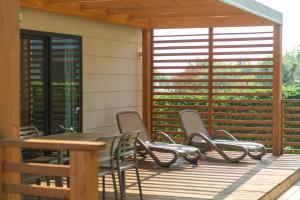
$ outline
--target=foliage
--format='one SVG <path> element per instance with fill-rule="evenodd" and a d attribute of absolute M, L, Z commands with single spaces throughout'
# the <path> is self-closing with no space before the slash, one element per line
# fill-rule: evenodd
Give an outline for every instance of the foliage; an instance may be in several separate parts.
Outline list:
<path fill-rule="evenodd" d="M 283 58 L 283 72 L 282 76 L 284 85 L 294 85 L 298 83 L 299 85 L 300 81 L 300 45 L 298 45 L 298 46 L 291 50 L 284 53 Z"/>

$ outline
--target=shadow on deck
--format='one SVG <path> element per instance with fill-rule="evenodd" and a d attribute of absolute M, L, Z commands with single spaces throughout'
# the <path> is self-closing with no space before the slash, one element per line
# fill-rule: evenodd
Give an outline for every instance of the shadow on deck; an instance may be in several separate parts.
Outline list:
<path fill-rule="evenodd" d="M 274 199 L 278 196 L 300 178 L 300 155 L 296 155 L 286 154 L 280 157 L 275 157 L 269 154 L 260 161 L 253 160 L 248 158 L 239 163 L 228 163 L 222 160 L 219 156 L 214 153 L 209 153 L 208 157 L 204 158 L 195 165 L 189 164 L 182 160 L 179 161 L 170 168 L 162 168 L 158 166 L 149 158 L 145 161 L 140 163 L 140 169 L 144 198 L 147 200 L 172 200 L 227 199 L 251 200 L 258 199 Z M 127 199 L 132 200 L 139 199 L 135 175 L 133 171 L 128 171 L 126 174 L 127 192 Z M 107 193 L 106 199 L 114 199 L 112 195 L 112 187 L 110 179 L 108 178 L 106 189 Z M 100 188 L 101 191 L 101 180 L 99 180 Z"/>

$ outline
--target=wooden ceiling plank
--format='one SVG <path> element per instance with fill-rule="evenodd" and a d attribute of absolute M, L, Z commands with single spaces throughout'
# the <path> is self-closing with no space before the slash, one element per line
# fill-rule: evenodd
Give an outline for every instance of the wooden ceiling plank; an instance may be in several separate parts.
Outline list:
<path fill-rule="evenodd" d="M 114 0 L 101 1 L 97 0 L 95 1 L 80 1 L 83 9 L 114 8 L 133 8 L 152 7 L 156 6 L 154 7 L 162 6 L 166 7 L 177 6 L 187 6 L 185 5 L 194 6 L 204 6 L 202 7 L 208 6 L 212 6 L 216 5 L 216 1 L 214 0 L 200 0 L 202 1 L 196 0 Z"/>
<path fill-rule="evenodd" d="M 166 7 L 150 8 L 130 9 L 126 8 L 106 9 L 96 9 L 98 10 L 102 10 L 112 15 L 128 15 L 141 17 L 166 16 L 218 16 L 239 15 L 243 15 L 244 13 L 243 12 L 233 11 L 233 12 L 229 10 L 219 9 L 214 8 L 210 9 L 204 8 L 206 9 L 195 7 L 186 6 L 184 7 Z"/>
<path fill-rule="evenodd" d="M 89 11 L 82 12 L 79 2 L 75 2 L 66 4 L 57 5 L 59 4 L 52 4 L 47 5 L 42 2 L 48 1 L 46 0 L 22 0 L 21 3 L 21 7 L 35 9 L 43 11 L 62 14 L 72 16 L 76 16 L 94 20 L 102 21 L 106 21 L 119 24 L 132 26 L 142 28 L 149 28 L 149 21 L 142 18 L 141 19 L 137 19 L 127 15 L 116 15 L 114 16 L 105 14 L 105 13 Z"/>

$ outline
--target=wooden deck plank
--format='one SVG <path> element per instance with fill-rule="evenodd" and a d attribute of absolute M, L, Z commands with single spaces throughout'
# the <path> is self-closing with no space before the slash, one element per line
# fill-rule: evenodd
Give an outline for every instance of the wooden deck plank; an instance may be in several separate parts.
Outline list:
<path fill-rule="evenodd" d="M 182 160 L 179 161 L 170 168 L 162 168 L 158 166 L 148 157 L 144 162 L 140 162 L 140 171 L 144 196 L 146 200 L 188 200 L 211 199 L 223 199 L 230 200 L 237 199 L 241 200 L 268 199 L 274 199 L 300 178 L 300 155 L 296 155 L 286 154 L 279 157 L 275 157 L 269 154 L 261 161 L 254 160 L 247 158 L 239 163 L 228 163 L 223 160 L 215 153 L 209 153 L 207 157 L 198 162 L 197 166 L 189 164 Z M 139 199 L 135 175 L 134 171 L 127 171 L 127 200 L 133 200 Z M 112 187 L 110 177 L 107 177 L 107 183 L 106 187 L 107 193 L 107 199 L 113 199 Z M 99 187 L 101 191 L 101 181 L 99 178 Z"/>

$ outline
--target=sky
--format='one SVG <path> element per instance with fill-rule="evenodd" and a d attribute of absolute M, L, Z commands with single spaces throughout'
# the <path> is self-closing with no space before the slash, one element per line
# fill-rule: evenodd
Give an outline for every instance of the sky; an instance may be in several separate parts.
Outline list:
<path fill-rule="evenodd" d="M 283 13 L 283 50 L 285 51 L 291 49 L 296 46 L 300 44 L 300 25 L 299 20 L 300 22 L 300 1 L 298 0 L 255 0 L 266 5 L 274 9 Z"/>

